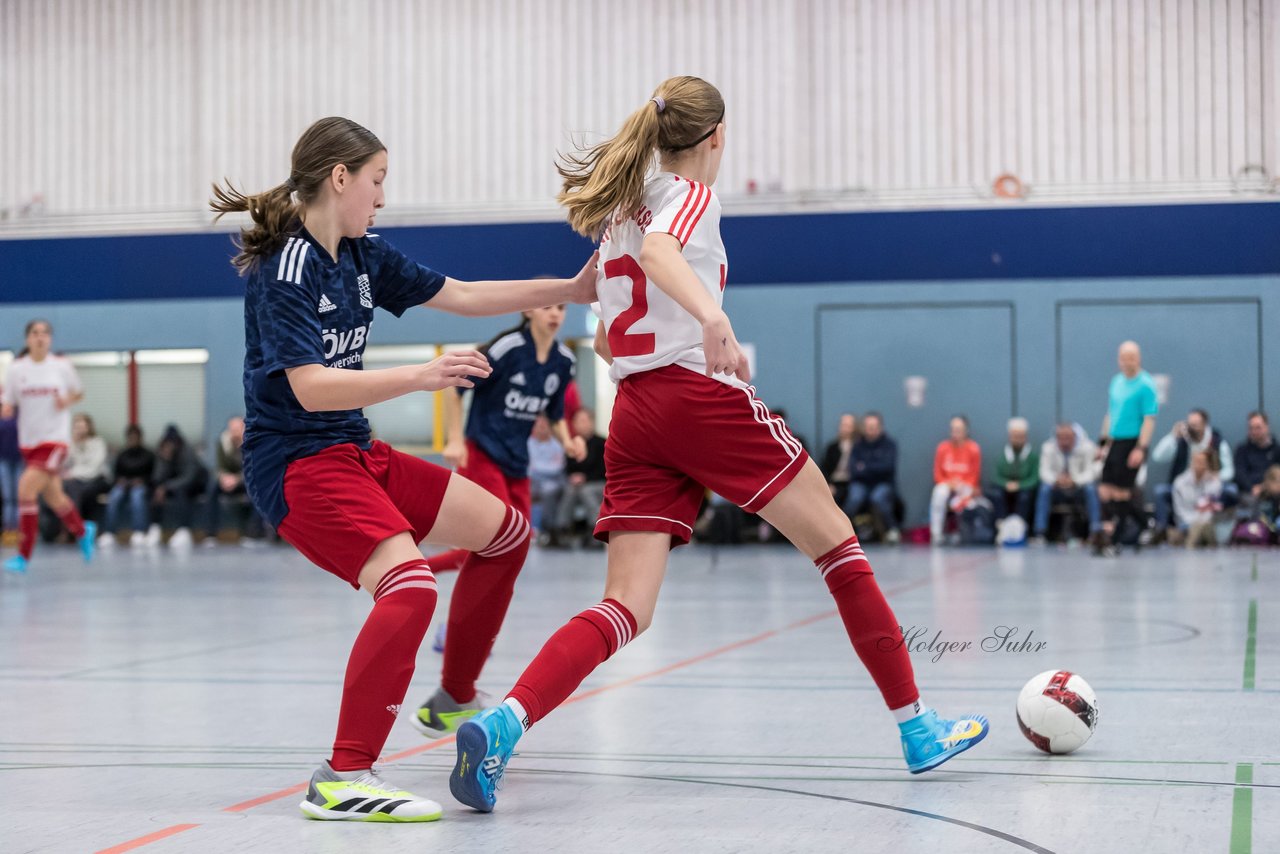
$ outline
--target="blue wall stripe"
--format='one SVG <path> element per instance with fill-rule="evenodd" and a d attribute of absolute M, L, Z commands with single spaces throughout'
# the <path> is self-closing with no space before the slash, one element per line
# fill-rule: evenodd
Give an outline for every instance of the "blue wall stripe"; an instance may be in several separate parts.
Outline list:
<path fill-rule="evenodd" d="M 785 283 L 919 281 L 1270 274 L 1280 272 L 1280 202 L 810 214 L 726 217 L 721 226 L 730 260 L 730 281 L 737 286 Z M 163 235 L 0 240 L 0 303 L 240 296 L 242 286 L 228 262 L 233 252 L 228 234 L 205 232 Z M 558 222 L 386 228 L 378 231 L 411 256 L 456 278 L 520 278 L 546 273 L 569 275 L 584 261 L 591 245 Z"/>

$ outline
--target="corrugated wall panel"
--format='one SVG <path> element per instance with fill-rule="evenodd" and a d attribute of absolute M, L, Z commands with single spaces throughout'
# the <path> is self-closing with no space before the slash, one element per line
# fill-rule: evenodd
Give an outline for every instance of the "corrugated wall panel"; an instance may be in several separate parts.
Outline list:
<path fill-rule="evenodd" d="M 614 130 L 665 75 L 693 72 L 715 81 L 727 97 L 730 147 L 719 186 L 727 200 L 755 188 L 768 205 L 811 195 L 890 203 L 980 199 L 998 174 L 1009 170 L 1048 196 L 1178 192 L 1225 195 L 1245 167 L 1280 172 L 1280 0 L 652 0 L 477 0 L 473 2 L 382 0 L 361 4 L 332 0 L 4 0 L 0 5 L 0 133 L 8 168 L 0 173 L 0 210 L 15 218 L 39 194 L 49 214 L 86 214 L 201 210 L 211 181 L 225 175 L 253 190 L 283 180 L 292 143 L 308 122 L 324 114 L 345 114 L 374 128 L 392 150 L 391 211 L 549 210 L 558 183 L 551 165 L 558 150 Z"/>

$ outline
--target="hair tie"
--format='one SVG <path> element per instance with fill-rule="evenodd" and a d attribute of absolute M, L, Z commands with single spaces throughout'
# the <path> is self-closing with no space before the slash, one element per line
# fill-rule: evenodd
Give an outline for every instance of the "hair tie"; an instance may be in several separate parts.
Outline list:
<path fill-rule="evenodd" d="M 655 96 L 651 99 L 657 106 L 657 113 L 660 114 L 664 112 L 666 104 L 665 99 L 660 96 Z"/>
<path fill-rule="evenodd" d="M 295 192 L 299 188 L 295 180 L 291 175 L 284 183 L 285 188 L 290 192 Z"/>

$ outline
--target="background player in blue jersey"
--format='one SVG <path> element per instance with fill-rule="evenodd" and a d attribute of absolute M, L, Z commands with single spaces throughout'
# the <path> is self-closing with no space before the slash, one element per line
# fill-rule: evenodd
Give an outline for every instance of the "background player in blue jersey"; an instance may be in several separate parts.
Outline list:
<path fill-rule="evenodd" d="M 215 186 L 212 208 L 220 214 L 247 211 L 254 224 L 242 230 L 235 266 L 247 277 L 245 305 L 246 351 L 244 381 L 247 413 L 243 460 L 246 485 L 255 505 L 287 540 L 318 565 L 373 595 L 374 606 L 355 642 L 348 662 L 333 754 L 313 775 L 301 808 L 311 818 L 371 821 L 428 821 L 441 817 L 440 805 L 383 782 L 372 767 L 397 716 L 414 669 L 415 657 L 436 605 L 436 581 L 417 545 L 424 540 L 469 549 L 451 602 L 451 641 L 444 657 L 442 685 L 455 699 L 472 700 L 477 678 L 503 620 L 516 578 L 528 549 L 530 529 L 525 517 L 468 479 L 372 440 L 362 407 L 414 392 L 473 386 L 469 377 L 485 378 L 492 372 L 484 355 L 474 350 L 451 352 L 427 364 L 363 372 L 362 363 L 375 306 L 397 315 L 418 304 L 468 316 L 493 315 L 570 301 L 584 303 L 594 300 L 595 257 L 572 279 L 495 282 L 460 282 L 415 263 L 367 230 L 383 204 L 388 152 L 373 133 L 346 118 L 325 118 L 308 127 L 294 147 L 289 180 L 265 192 L 248 196 L 228 186 Z"/>
<path fill-rule="evenodd" d="M 575 374 L 575 358 L 571 350 L 555 338 L 564 321 L 564 304 L 525 311 L 520 325 L 503 331 L 479 349 L 488 357 L 492 372 L 487 378 L 471 378 L 475 384 L 464 435 L 461 400 L 466 391 L 460 387 L 457 395 L 443 395 L 446 444 L 443 457 L 460 474 L 502 499 L 528 519 L 531 511 L 528 441 L 538 414 L 546 414 L 553 434 L 571 457 L 580 460 L 586 456 L 586 443 L 581 437 L 571 437 L 565 418 L 565 393 Z M 425 734 L 435 739 L 454 731 L 464 716 L 470 716 L 483 707 L 484 697 L 461 703 L 443 688 L 421 706 L 413 723 Z M 430 565 L 436 573 L 461 568 L 470 553 L 461 548 L 430 556 Z M 442 651 L 447 635 L 447 626 L 441 626 L 434 647 Z"/>
<path fill-rule="evenodd" d="M 465 389 L 444 398 L 446 433 L 445 460 L 464 475 L 507 502 L 528 517 L 531 511 L 528 441 L 538 414 L 546 414 L 553 434 L 569 456 L 580 461 L 587 453 L 584 439 L 571 436 L 565 413 L 565 393 L 576 372 L 573 351 L 554 337 L 564 322 L 564 305 L 556 305 L 525 312 L 521 325 L 500 333 L 479 349 L 489 358 L 492 373 L 486 378 L 472 378 L 475 384 L 464 434 L 461 401 Z M 456 550 L 431 557 L 431 566 L 438 572 L 460 566 L 467 552 Z"/>

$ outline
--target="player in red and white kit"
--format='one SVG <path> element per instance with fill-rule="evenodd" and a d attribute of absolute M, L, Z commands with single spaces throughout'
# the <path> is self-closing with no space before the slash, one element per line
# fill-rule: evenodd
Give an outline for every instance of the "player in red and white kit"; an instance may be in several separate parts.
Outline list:
<path fill-rule="evenodd" d="M 38 500 L 41 496 L 77 540 L 86 561 L 92 560 L 96 532 L 94 523 L 83 521 L 74 504 L 63 491 L 60 470 L 71 440 L 71 416 L 69 408 L 84 397 L 78 374 L 68 359 L 51 354 L 52 327 L 46 320 L 33 320 L 27 324 L 25 332 L 26 347 L 9 368 L 0 398 L 0 417 L 11 417 L 16 407 L 19 443 L 26 466 L 18 484 L 20 535 L 19 553 L 4 562 L 5 570 L 25 574 L 34 547 L 38 526 Z"/>
<path fill-rule="evenodd" d="M 651 100 L 629 117 L 619 134 L 560 167 L 570 224 L 582 235 L 601 235 L 597 348 L 619 386 L 605 455 L 608 480 L 595 536 L 609 543 L 605 599 L 577 615 L 552 636 L 503 701 L 459 727 L 451 791 L 459 801 L 483 812 L 493 810 L 497 785 L 517 741 L 528 728 L 565 700 L 589 673 L 650 625 L 670 548 L 687 542 L 705 487 L 765 519 L 814 561 L 834 598 L 852 644 L 899 723 L 904 755 L 913 774 L 929 770 L 985 738 L 989 724 L 981 715 L 945 720 L 922 704 L 898 622 L 882 594 L 847 516 L 836 506 L 824 478 L 779 417 L 772 415 L 747 383 L 747 361 L 721 306 L 728 262 L 719 232 L 720 204 L 712 190 L 725 144 L 724 103 L 717 89 L 699 78 L 678 76 L 661 83 Z M 660 172 L 649 175 L 655 150 L 660 156 Z"/>

